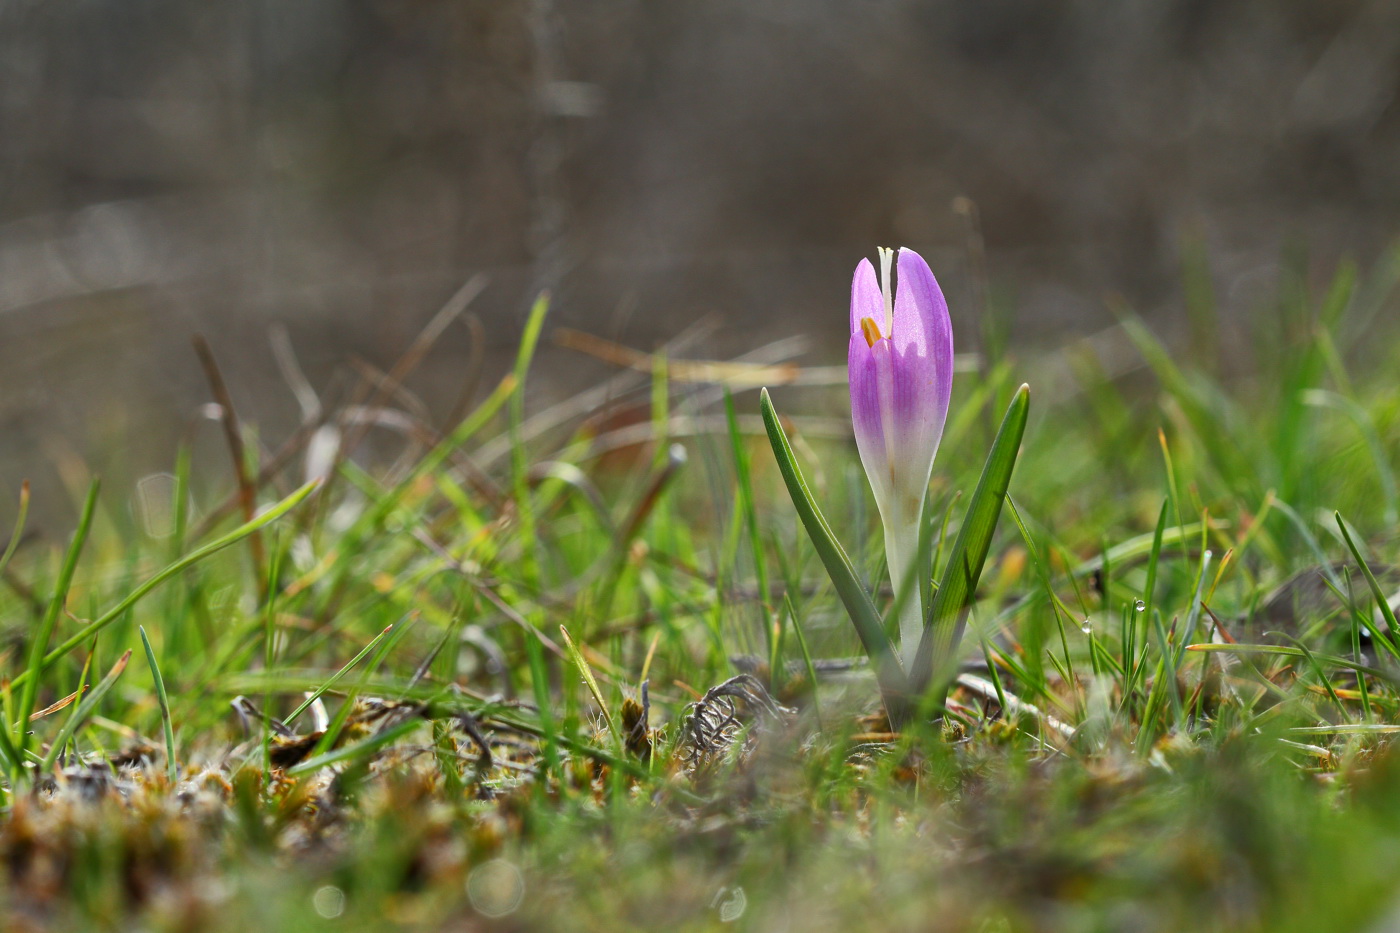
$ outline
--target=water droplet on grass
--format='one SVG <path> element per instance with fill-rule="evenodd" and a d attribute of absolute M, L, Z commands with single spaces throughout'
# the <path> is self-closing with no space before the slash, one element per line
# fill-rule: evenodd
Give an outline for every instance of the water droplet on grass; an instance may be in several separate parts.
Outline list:
<path fill-rule="evenodd" d="M 346 898 L 343 891 L 337 887 L 328 885 L 318 888 L 313 895 L 313 906 L 318 915 L 325 919 L 333 919 L 339 917 L 344 911 Z"/>
<path fill-rule="evenodd" d="M 1086 634 L 1090 634 L 1092 630 L 1092 623 L 1091 619 L 1086 617 L 1082 622 L 1080 626 L 1082 632 Z"/>
<path fill-rule="evenodd" d="M 498 857 L 482 863 L 472 870 L 467 880 L 467 893 L 474 908 L 480 913 L 491 918 L 503 917 L 515 911 L 524 899 L 525 881 L 521 872 L 513 863 Z"/>
<path fill-rule="evenodd" d="M 1134 610 L 1140 613 L 1145 611 L 1146 605 L 1145 601 L 1141 599 L 1136 599 L 1134 605 Z"/>

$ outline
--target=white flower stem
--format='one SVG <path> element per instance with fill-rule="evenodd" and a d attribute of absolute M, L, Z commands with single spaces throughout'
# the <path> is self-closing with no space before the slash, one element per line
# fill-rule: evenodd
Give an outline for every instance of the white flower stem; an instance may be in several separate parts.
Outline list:
<path fill-rule="evenodd" d="M 898 610 L 900 640 L 899 649 L 906 671 L 912 666 L 923 633 L 924 617 L 918 564 L 919 522 L 906 523 L 886 520 L 884 524 L 886 557 Z"/>

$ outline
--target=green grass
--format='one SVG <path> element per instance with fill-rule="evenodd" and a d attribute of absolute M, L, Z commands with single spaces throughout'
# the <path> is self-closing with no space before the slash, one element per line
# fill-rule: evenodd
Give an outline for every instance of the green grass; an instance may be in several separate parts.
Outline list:
<path fill-rule="evenodd" d="M 94 482 L 73 535 L 20 539 L 28 497 L 16 504 L 18 545 L 4 550 L 5 685 L 0 694 L 0 910 L 6 929 L 518 929 L 1378 930 L 1399 911 L 1400 631 L 1389 602 L 1400 586 L 1395 473 L 1400 456 L 1400 333 L 1377 325 L 1397 313 L 1391 265 L 1367 277 L 1347 268 L 1322 290 L 1286 280 L 1247 338 L 1220 326 L 1205 294 L 1192 298 L 1192 344 L 1168 346 L 1125 310 L 1113 340 L 970 365 L 959 376 L 928 506 L 937 580 L 956 581 L 960 553 L 983 548 L 991 502 L 972 496 L 999 424 L 1023 381 L 1035 392 L 1021 452 L 975 593 L 946 590 L 940 620 L 971 606 L 944 718 L 930 722 L 928 697 L 892 732 L 861 646 L 892 634 L 876 518 L 846 427 L 842 386 L 799 389 L 765 375 L 807 491 L 844 550 L 852 586 L 873 591 L 873 610 L 836 592 L 802 527 L 765 435 L 753 372 L 656 357 L 615 378 L 607 405 L 525 406 L 535 342 L 547 333 L 546 302 L 534 306 L 514 371 L 457 424 L 414 427 L 427 446 L 384 465 L 341 459 L 332 481 L 298 487 L 302 458 L 250 465 L 259 512 L 216 508 L 237 486 L 175 455 L 171 535 L 150 538 Z M 835 296 L 830 329 L 845 322 Z"/>

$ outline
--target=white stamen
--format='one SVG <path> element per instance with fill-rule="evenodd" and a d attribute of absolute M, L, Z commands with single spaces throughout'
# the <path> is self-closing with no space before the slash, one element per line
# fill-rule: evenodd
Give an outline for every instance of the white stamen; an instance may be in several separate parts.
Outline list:
<path fill-rule="evenodd" d="M 892 335 L 893 286 L 891 274 L 894 249 L 881 247 L 878 250 L 881 266 L 881 288 L 884 300 L 885 312 L 885 326 L 884 335 L 888 337 Z"/>

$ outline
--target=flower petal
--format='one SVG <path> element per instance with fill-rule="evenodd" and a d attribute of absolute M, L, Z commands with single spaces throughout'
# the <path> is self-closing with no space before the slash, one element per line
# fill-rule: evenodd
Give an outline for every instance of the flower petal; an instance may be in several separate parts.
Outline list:
<path fill-rule="evenodd" d="M 928 421 L 934 433 L 933 443 L 935 449 L 945 421 L 951 395 L 954 351 L 952 329 L 947 303 L 931 270 L 918 253 L 902 247 L 898 260 L 898 277 L 893 318 L 893 342 L 903 370 L 918 373 L 920 378 L 929 382 L 930 392 L 923 386 L 906 398 L 909 405 L 931 406 Z"/>
<path fill-rule="evenodd" d="M 932 350 L 936 353 L 946 345 L 949 365 L 951 361 L 952 335 L 947 303 L 935 278 L 926 262 L 918 253 L 902 247 L 899 252 L 897 271 L 897 283 L 893 315 L 893 338 L 897 350 L 903 352 L 912 344 L 918 345 L 922 355 Z M 935 357 L 935 364 L 944 362 Z"/>
<path fill-rule="evenodd" d="M 879 505 L 883 509 L 891 497 L 891 473 L 885 435 L 884 384 L 890 381 L 881 370 L 890 368 L 889 340 L 880 340 L 872 349 L 861 332 L 851 335 L 848 350 L 848 375 L 850 390 L 853 428 L 862 463 Z"/>
<path fill-rule="evenodd" d="M 910 347 L 902 354 L 892 353 L 892 373 L 891 396 L 888 401 L 892 414 L 891 422 L 898 426 L 888 447 L 897 467 L 894 473 L 894 485 L 901 495 L 911 500 L 903 505 L 917 507 L 914 502 L 923 498 L 940 441 L 948 409 L 948 396 L 941 389 L 927 357 L 918 356 L 915 347 Z"/>
<path fill-rule="evenodd" d="M 883 299 L 873 265 L 868 259 L 864 259 L 858 264 L 853 277 L 850 311 L 850 332 L 852 336 L 862 334 L 861 319 L 867 317 L 874 319 L 880 327 L 883 336 L 890 336 L 883 333 L 885 321 Z"/>

